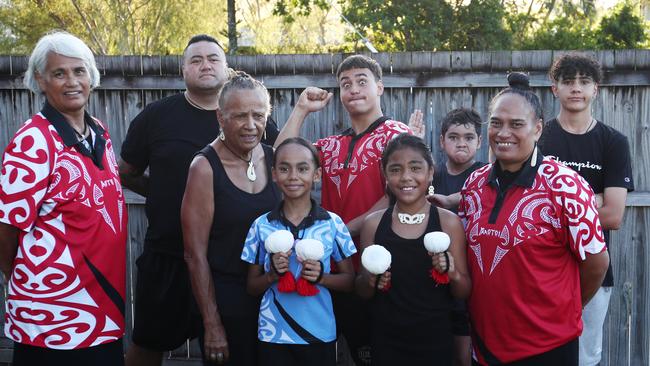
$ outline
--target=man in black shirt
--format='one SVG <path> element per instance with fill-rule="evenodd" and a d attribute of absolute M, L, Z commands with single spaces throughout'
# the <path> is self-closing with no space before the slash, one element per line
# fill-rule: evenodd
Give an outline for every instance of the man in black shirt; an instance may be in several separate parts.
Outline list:
<path fill-rule="evenodd" d="M 632 177 L 630 152 L 627 138 L 615 129 L 595 119 L 591 113 L 591 104 L 597 93 L 602 77 L 601 65 L 593 58 L 575 54 L 566 54 L 556 60 L 549 73 L 552 83 L 552 91 L 560 103 L 560 111 L 557 117 L 547 122 L 540 140 L 540 148 L 544 155 L 551 156 L 577 171 L 591 186 L 596 195 L 598 211 L 609 251 L 609 230 L 619 229 L 623 218 L 627 193 L 634 189 Z M 584 327 L 579 343 L 579 357 L 580 365 L 597 365 L 601 358 L 603 326 L 609 303 L 613 281 L 611 263 L 601 288 L 585 307 L 582 315 Z"/>
<path fill-rule="evenodd" d="M 193 302 L 189 279 L 183 256 L 183 246 L 180 217 L 180 209 L 190 163 L 194 155 L 217 137 L 220 131 L 216 113 L 218 92 L 230 75 L 224 51 L 215 38 L 205 35 L 198 35 L 191 38 L 183 54 L 182 71 L 187 90 L 183 92 L 149 104 L 131 123 L 122 147 L 119 166 L 122 185 L 146 197 L 146 212 L 148 224 L 143 254 L 137 259 L 138 275 L 135 290 L 136 298 L 134 310 L 133 344 L 126 354 L 126 366 L 161 365 L 162 352 L 172 350 L 182 345 L 185 340 L 196 336 L 201 323 Z M 278 133 L 276 124 L 269 119 L 266 128 L 267 143 L 272 145 Z"/>

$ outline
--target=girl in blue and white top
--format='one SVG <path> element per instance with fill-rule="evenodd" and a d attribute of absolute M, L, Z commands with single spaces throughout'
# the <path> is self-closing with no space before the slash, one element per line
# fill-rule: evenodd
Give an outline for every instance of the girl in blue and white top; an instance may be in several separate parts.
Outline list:
<path fill-rule="evenodd" d="M 321 170 L 317 152 L 309 142 L 301 138 L 291 138 L 278 145 L 274 155 L 272 177 L 283 193 L 284 199 L 276 209 L 257 218 L 248 233 L 241 258 L 250 264 L 247 283 L 248 291 L 255 296 L 264 293 L 260 307 L 258 331 L 260 365 L 336 365 L 336 328 L 329 289 L 341 291 L 353 291 L 354 271 L 350 258 L 356 251 L 348 230 L 339 216 L 320 207 L 310 196 L 313 184 L 321 178 Z M 269 235 L 279 230 L 289 230 L 296 240 L 315 239 L 323 243 L 324 254 L 320 260 L 298 260 L 295 248 L 285 253 L 268 253 L 264 244 Z M 278 279 L 285 274 L 289 276 L 293 274 L 315 285 L 319 292 L 312 296 L 303 296 L 296 292 L 281 292 L 278 288 Z M 337 262 L 338 273 L 330 273 L 330 258 Z"/>

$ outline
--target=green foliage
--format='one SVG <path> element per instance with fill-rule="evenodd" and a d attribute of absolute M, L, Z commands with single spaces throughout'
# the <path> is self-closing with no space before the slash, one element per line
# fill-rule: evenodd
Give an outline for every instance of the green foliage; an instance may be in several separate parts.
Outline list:
<path fill-rule="evenodd" d="M 238 29 L 242 36 L 240 40 L 240 47 L 237 51 L 238 54 L 259 54 L 333 52 L 342 45 L 346 29 L 341 26 L 338 13 L 330 8 L 321 9 L 317 6 L 311 9 L 308 15 L 293 14 L 290 22 L 280 16 L 272 15 L 275 11 L 274 4 L 267 1 L 259 2 L 251 1 L 247 2 L 241 1 L 238 15 L 241 21 Z"/>
<path fill-rule="evenodd" d="M 605 49 L 630 49 L 642 47 L 642 44 L 647 41 L 648 37 L 644 21 L 638 16 L 630 3 L 626 1 L 625 3 L 619 4 L 611 15 L 603 17 L 597 31 L 597 39 L 599 47 Z"/>
<path fill-rule="evenodd" d="M 484 50 L 509 49 L 512 42 L 512 34 L 506 29 L 504 19 L 506 16 L 506 12 L 501 3 L 501 0 L 474 0 L 465 5 L 459 4 L 454 12 L 454 23 L 447 48 L 449 49 Z"/>
<path fill-rule="evenodd" d="M 273 14 L 282 17 L 284 22 L 291 23 L 295 21 L 297 16 L 306 17 L 310 15 L 314 9 L 328 10 L 331 6 L 327 0 L 277 0 L 274 5 Z"/>
<path fill-rule="evenodd" d="M 566 15 L 554 18 L 541 26 L 528 37 L 524 37 L 518 48 L 523 49 L 565 49 L 569 50 L 588 49 L 592 49 L 596 48 L 596 43 L 593 31 L 590 26 L 591 20 L 588 16 L 583 13 L 575 12 L 566 12 Z"/>
<path fill-rule="evenodd" d="M 443 0 L 412 1 L 404 0 L 351 0 L 344 6 L 343 11 L 352 24 L 369 38 L 378 50 L 387 51 L 409 51 L 443 49 L 446 45 L 449 33 L 453 25 L 453 9 L 450 4 Z"/>
<path fill-rule="evenodd" d="M 0 24 L 6 28 L 6 39 L 10 39 L 14 42 L 0 42 L 0 53 L 13 53 L 28 54 L 41 36 L 55 29 L 66 30 L 80 37 L 98 54 L 163 54 L 180 53 L 191 35 L 199 33 L 216 34 L 225 23 L 225 7 L 221 1 L 199 0 L 195 1 L 185 0 L 130 0 L 10 0 L 0 4 Z M 215 23 L 221 27 L 214 27 Z"/>
<path fill-rule="evenodd" d="M 596 13 L 595 0 L 397 0 L 236 0 L 238 54 L 341 52 L 366 51 L 362 41 L 366 36 L 379 51 L 537 49 L 583 49 L 638 48 L 649 44 L 645 23 L 637 13 L 636 5 L 627 0 L 603 15 Z M 98 54 L 180 54 L 191 35 L 202 33 L 215 35 L 222 40 L 227 39 L 227 21 L 226 0 L 0 0 L 0 53 L 28 54 L 42 35 L 55 29 L 66 30 L 80 37 Z M 353 27 L 345 23 L 341 15 L 348 18 Z"/>

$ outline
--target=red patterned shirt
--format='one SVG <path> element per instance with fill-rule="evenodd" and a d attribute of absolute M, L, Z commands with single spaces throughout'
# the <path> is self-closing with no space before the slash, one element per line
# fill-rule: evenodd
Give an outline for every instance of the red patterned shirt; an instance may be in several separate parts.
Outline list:
<path fill-rule="evenodd" d="M 528 162 L 506 192 L 500 191 L 495 165 L 488 165 L 475 171 L 467 180 L 463 189 L 459 213 L 465 224 L 468 248 L 468 264 L 473 287 L 468 304 L 472 327 L 472 342 L 475 356 L 481 364 L 507 363 L 542 353 L 563 345 L 579 336 L 582 330 L 579 262 L 583 261 L 588 253 L 599 253 L 606 250 L 593 192 L 582 177 L 562 164 L 540 155 L 534 169 Z"/>
<path fill-rule="evenodd" d="M 322 207 L 337 214 L 347 223 L 370 209 L 385 193 L 385 182 L 381 169 L 381 158 L 384 148 L 391 139 L 402 133 L 411 133 L 410 129 L 403 123 L 382 117 L 369 126 L 365 131 L 356 136 L 351 128 L 347 130 L 340 135 L 334 135 L 319 140 L 314 144 L 319 149 L 323 173 L 322 186 Z"/>
<path fill-rule="evenodd" d="M 94 149 L 78 141 L 72 129 L 61 114 L 46 103 L 42 112 L 32 117 L 15 135 L 7 147 L 3 158 L 0 185 L 0 222 L 19 228 L 18 249 L 8 286 L 5 321 L 5 335 L 17 342 L 34 346 L 65 350 L 89 347 L 118 340 L 124 333 L 125 256 L 127 215 L 111 140 L 100 122 L 86 114 L 85 119 L 90 128 Z"/>

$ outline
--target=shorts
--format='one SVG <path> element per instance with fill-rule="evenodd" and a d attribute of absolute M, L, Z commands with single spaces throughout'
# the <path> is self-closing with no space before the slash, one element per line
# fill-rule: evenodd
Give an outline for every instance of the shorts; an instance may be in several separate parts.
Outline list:
<path fill-rule="evenodd" d="M 135 292 L 134 323 L 132 338 L 134 343 L 146 349 L 158 351 L 167 351 L 175 349 L 182 345 L 185 341 L 197 337 L 201 323 L 201 319 L 193 297 L 189 276 L 186 265 L 183 259 L 172 255 L 145 250 L 136 262 L 138 270 Z"/>
<path fill-rule="evenodd" d="M 506 365 L 513 366 L 578 366 L 578 338 L 575 339 L 565 344 L 540 354 L 536 355 L 520 360 L 509 363 Z M 480 364 L 473 358 L 472 363 L 473 366 L 480 366 Z"/>
<path fill-rule="evenodd" d="M 89 365 L 98 366 L 124 366 L 123 346 L 123 342 L 121 338 L 116 341 L 99 345 L 93 347 L 68 350 L 60 350 L 27 345 L 15 342 L 13 352 L 13 358 L 12 365 L 17 366 L 52 365 L 79 366 L 85 366 Z"/>
<path fill-rule="evenodd" d="M 370 346 L 371 342 L 371 322 L 370 313 L 368 310 L 368 301 L 360 298 L 356 294 L 337 291 L 331 291 L 336 323 L 337 335 L 342 334 L 346 339 L 352 359 L 357 366 L 371 365 L 372 351 Z"/>
<path fill-rule="evenodd" d="M 263 342 L 259 342 L 259 366 L 273 366 L 278 365 L 289 366 L 293 365 L 300 366 L 331 366 L 336 365 L 336 341 L 313 344 L 279 344 Z"/>

